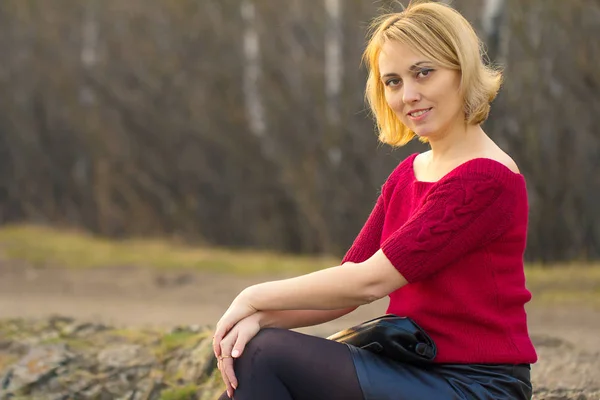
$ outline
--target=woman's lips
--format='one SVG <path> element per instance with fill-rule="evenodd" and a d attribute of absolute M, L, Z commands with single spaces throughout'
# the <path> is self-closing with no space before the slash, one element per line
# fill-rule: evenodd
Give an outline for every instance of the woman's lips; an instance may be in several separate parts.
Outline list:
<path fill-rule="evenodd" d="M 429 109 L 424 109 L 413 112 L 407 114 L 409 118 L 413 121 L 417 122 L 422 120 L 427 116 L 428 116 L 432 108 L 427 108 Z M 418 115 L 413 115 L 416 114 Z"/>

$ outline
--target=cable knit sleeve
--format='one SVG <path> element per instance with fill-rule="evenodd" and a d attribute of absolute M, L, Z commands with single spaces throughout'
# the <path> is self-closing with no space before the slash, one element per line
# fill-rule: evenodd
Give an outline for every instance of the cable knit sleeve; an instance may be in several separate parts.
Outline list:
<path fill-rule="evenodd" d="M 348 262 L 360 263 L 367 260 L 381 248 L 381 241 L 384 223 L 386 216 L 386 202 L 389 197 L 398 183 L 399 177 L 406 175 L 407 168 L 412 168 L 412 161 L 416 154 L 413 154 L 400 163 L 390 174 L 382 186 L 380 194 L 375 205 L 368 218 L 352 245 L 343 258 L 341 264 Z"/>
<path fill-rule="evenodd" d="M 454 177 L 432 188 L 418 211 L 383 243 L 381 247 L 383 252 L 409 283 L 421 281 L 475 249 L 499 237 L 509 226 L 513 217 L 517 198 L 525 188 L 514 180 L 474 174 Z"/>

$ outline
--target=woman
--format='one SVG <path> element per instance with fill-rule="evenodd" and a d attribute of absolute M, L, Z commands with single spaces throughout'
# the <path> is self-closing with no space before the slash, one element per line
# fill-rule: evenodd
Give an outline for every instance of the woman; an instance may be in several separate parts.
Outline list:
<path fill-rule="evenodd" d="M 501 74 L 481 63 L 480 42 L 471 26 L 459 13 L 442 3 L 413 3 L 402 12 L 378 18 L 364 55 L 369 71 L 366 95 L 377 122 L 382 142 L 401 147 L 416 136 L 432 148 L 428 151 L 407 157 L 387 178 L 375 207 L 341 265 L 299 277 L 251 286 L 238 295 L 216 326 L 214 349 L 227 390 L 220 399 L 235 395 L 235 400 L 402 399 L 527 399 L 531 398 L 530 365 L 538 359 L 529 336 L 524 305 L 532 298 L 525 285 L 523 255 L 526 244 L 528 206 L 525 182 L 514 161 L 485 134 L 480 125 L 487 119 L 490 105 L 500 86 Z M 390 295 L 388 313 L 411 317 L 435 341 L 438 351 L 434 366 L 420 367 L 390 360 L 359 348 L 287 330 L 331 321 L 362 305 Z"/>

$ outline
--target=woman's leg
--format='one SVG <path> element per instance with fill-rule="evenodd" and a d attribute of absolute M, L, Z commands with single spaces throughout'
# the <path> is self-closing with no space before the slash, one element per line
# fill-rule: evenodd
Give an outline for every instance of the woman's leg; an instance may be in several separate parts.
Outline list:
<path fill-rule="evenodd" d="M 234 368 L 238 382 L 238 387 L 234 394 L 234 400 L 364 400 L 355 370 L 350 351 L 346 345 L 322 338 L 311 336 L 288 330 L 268 328 L 262 331 L 248 343 L 241 357 L 235 361 Z M 223 393 L 219 400 L 228 400 L 227 394 Z"/>

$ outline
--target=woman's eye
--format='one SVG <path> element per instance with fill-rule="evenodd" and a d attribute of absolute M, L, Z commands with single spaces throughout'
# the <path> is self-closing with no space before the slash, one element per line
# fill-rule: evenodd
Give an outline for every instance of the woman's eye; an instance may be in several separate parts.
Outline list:
<path fill-rule="evenodd" d="M 429 75 L 433 70 L 431 69 L 424 69 L 420 71 L 419 71 L 417 75 L 421 77 L 425 77 Z"/>
<path fill-rule="evenodd" d="M 400 80 L 398 79 L 390 79 L 386 81 L 386 86 L 389 86 L 394 87 L 399 85 L 400 84 Z"/>

